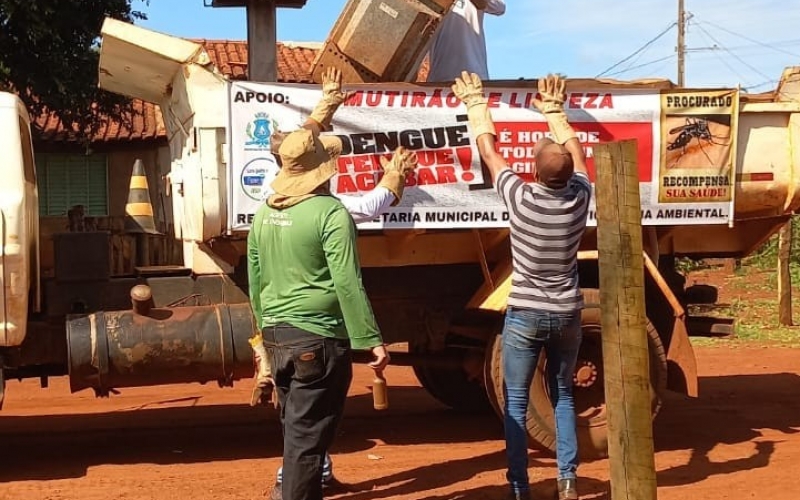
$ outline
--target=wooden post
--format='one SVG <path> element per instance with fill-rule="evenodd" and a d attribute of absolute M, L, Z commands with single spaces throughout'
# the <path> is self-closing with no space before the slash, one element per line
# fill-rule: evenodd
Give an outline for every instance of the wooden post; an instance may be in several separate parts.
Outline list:
<path fill-rule="evenodd" d="M 277 82 L 277 53 L 276 30 L 276 14 L 277 8 L 275 2 L 270 0 L 248 0 L 246 7 L 248 42 L 248 80 L 262 82 Z"/>
<path fill-rule="evenodd" d="M 649 367 L 649 353 L 646 327 L 641 212 L 636 139 L 595 146 L 597 223 L 602 339 L 611 487 L 611 500 L 656 500 L 656 488 Z"/>
<path fill-rule="evenodd" d="M 792 309 L 790 262 L 790 258 L 792 242 L 792 221 L 791 219 L 782 226 L 779 232 L 778 253 L 778 275 L 777 284 L 779 300 L 779 324 L 783 326 L 793 326 Z"/>

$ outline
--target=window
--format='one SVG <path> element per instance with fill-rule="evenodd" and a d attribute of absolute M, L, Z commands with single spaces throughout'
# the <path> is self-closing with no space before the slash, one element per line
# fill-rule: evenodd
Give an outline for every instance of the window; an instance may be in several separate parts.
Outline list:
<path fill-rule="evenodd" d="M 33 153 L 31 147 L 31 140 L 28 123 L 24 121 L 22 117 L 19 117 L 20 139 L 23 153 L 24 173 L 26 183 L 36 184 L 36 177 L 34 167 Z"/>
<path fill-rule="evenodd" d="M 86 216 L 108 216 L 108 181 L 106 156 L 97 154 L 89 155 L 39 154 L 36 158 L 36 165 L 39 182 L 39 194 L 40 214 L 44 216 L 65 216 L 70 208 L 76 205 L 86 206 Z"/>

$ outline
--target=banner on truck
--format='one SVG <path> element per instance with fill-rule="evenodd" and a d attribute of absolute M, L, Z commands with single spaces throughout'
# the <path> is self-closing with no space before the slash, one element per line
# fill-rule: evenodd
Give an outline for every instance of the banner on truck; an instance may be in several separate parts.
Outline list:
<path fill-rule="evenodd" d="M 662 94 L 662 111 L 661 128 L 665 132 L 660 154 L 659 189 L 659 203 L 727 202 L 731 204 L 733 200 L 735 173 L 735 151 L 739 96 L 738 90 L 699 91 L 695 90 L 681 90 Z"/>
<path fill-rule="evenodd" d="M 336 196 L 361 196 L 376 187 L 382 173 L 380 157 L 388 158 L 399 144 L 417 152 L 420 163 L 416 173 L 408 179 L 402 203 L 377 219 L 359 225 L 362 229 L 508 227 L 508 214 L 482 164 L 468 126 L 465 108 L 447 88 L 383 84 L 346 87 L 353 93 L 335 115 L 331 133 L 342 138 L 343 150 L 331 187 Z M 699 148 L 726 136 L 735 139 L 737 106 L 712 109 L 713 113 L 697 113 L 694 104 L 673 110 L 658 89 L 622 89 L 570 91 L 564 108 L 587 154 L 590 179 L 594 180 L 593 146 L 599 143 L 637 138 L 643 225 L 726 224 L 732 220 L 732 168 L 728 167 L 728 194 L 694 188 L 668 192 L 664 183 L 688 176 L 697 184 L 720 164 L 733 165 L 733 145 L 715 151 L 717 162 L 697 163 Z M 246 230 L 258 208 L 272 192 L 269 186 L 279 169 L 270 151 L 270 137 L 276 130 L 290 131 L 300 127 L 321 95 L 320 86 L 235 82 L 230 85 L 229 170 L 229 226 L 233 231 Z M 534 167 L 533 146 L 549 134 L 546 122 L 530 105 L 536 91 L 528 88 L 485 88 L 497 131 L 497 147 L 511 168 L 530 181 Z M 707 115 L 730 117 L 726 130 L 710 124 L 713 133 L 702 127 Z M 727 104 L 729 95 L 738 105 L 737 91 L 711 93 Z M 596 225 L 593 202 L 588 224 Z M 718 174 L 715 184 L 723 182 Z"/>

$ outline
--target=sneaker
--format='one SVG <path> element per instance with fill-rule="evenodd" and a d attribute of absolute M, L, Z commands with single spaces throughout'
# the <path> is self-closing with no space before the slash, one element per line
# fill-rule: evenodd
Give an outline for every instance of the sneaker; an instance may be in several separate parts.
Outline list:
<path fill-rule="evenodd" d="M 273 488 L 270 495 L 270 500 L 282 500 L 282 494 L 281 483 L 276 483 Z"/>
<path fill-rule="evenodd" d="M 282 491 L 280 482 L 276 482 L 270 493 L 270 500 L 282 500 Z M 342 486 L 335 478 L 331 477 L 322 482 L 322 486 L 323 490 L 334 489 Z"/>
<path fill-rule="evenodd" d="M 323 464 L 322 473 L 322 484 L 323 488 L 337 482 L 333 475 L 333 467 L 332 460 L 329 454 L 326 453 Z M 281 465 L 277 471 L 276 478 L 276 484 L 279 485 L 282 480 L 282 467 Z"/>
<path fill-rule="evenodd" d="M 322 487 L 323 489 L 327 488 L 331 486 L 340 484 L 334 477 L 330 476 L 326 478 L 324 477 L 322 481 Z M 276 482 L 275 487 L 275 488 L 279 488 L 281 484 L 280 482 Z"/>
<path fill-rule="evenodd" d="M 531 500 L 531 491 L 511 491 L 506 498 L 509 500 Z"/>
<path fill-rule="evenodd" d="M 558 485 L 558 500 L 578 500 L 579 497 L 577 491 L 577 480 L 574 478 L 567 479 L 559 479 L 557 483 Z"/>

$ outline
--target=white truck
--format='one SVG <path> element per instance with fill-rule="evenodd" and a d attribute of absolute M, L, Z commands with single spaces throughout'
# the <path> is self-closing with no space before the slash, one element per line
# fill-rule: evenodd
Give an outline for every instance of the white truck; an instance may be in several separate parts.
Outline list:
<path fill-rule="evenodd" d="M 113 389 L 142 385 L 218 381 L 222 386 L 253 375 L 252 353 L 247 342 L 255 327 L 246 293 L 245 242 L 250 215 L 263 200 L 276 167 L 267 147 L 271 130 L 296 127 L 320 96 L 318 86 L 229 81 L 216 70 L 202 45 L 109 19 L 102 28 L 100 87 L 160 105 L 167 126 L 172 163 L 169 179 L 176 239 L 183 245 L 182 267 L 153 269 L 136 277 L 95 280 L 82 286 L 100 287 L 114 306 L 57 319 L 38 312 L 43 281 L 37 273 L 37 202 L 27 114 L 15 96 L 0 94 L 0 107 L 5 155 L 0 192 L 2 215 L 2 293 L 0 359 L 5 376 L 22 377 L 68 374 L 73 391 L 91 388 L 104 397 Z M 472 411 L 502 408 L 502 376 L 497 339 L 510 277 L 508 230 L 502 206 L 487 181 L 459 108 L 445 83 L 353 85 L 354 95 L 335 116 L 334 130 L 346 143 L 335 190 L 350 193 L 368 191 L 374 183 L 377 158 L 399 143 L 417 150 L 423 160 L 402 204 L 380 219 L 361 226 L 359 248 L 365 283 L 384 336 L 392 343 L 408 343 L 408 352 L 394 355 L 395 363 L 412 365 L 422 385 L 436 398 L 454 408 Z M 688 333 L 697 326 L 686 313 L 683 283 L 673 267 L 674 257 L 743 257 L 760 247 L 800 205 L 800 150 L 790 145 L 800 143 L 800 68 L 786 68 L 775 94 L 749 97 L 735 89 L 678 89 L 666 80 L 637 81 L 569 80 L 567 110 L 590 154 L 593 143 L 636 137 L 639 141 L 643 222 L 647 229 L 646 289 L 653 411 L 660 407 L 659 394 L 668 389 L 693 396 L 697 395 L 696 365 Z M 582 454 L 588 457 L 605 455 L 606 440 L 595 227 L 589 229 L 582 244 L 580 271 L 587 304 L 583 317 L 584 340 L 575 377 Z M 498 127 L 500 146 L 515 170 L 530 172 L 529 148 L 546 131 L 543 120 L 526 105 L 534 94 L 532 81 L 485 82 Z M 543 357 L 534 382 L 528 425 L 532 443 L 553 450 L 555 430 L 542 374 L 547 362 Z"/>

